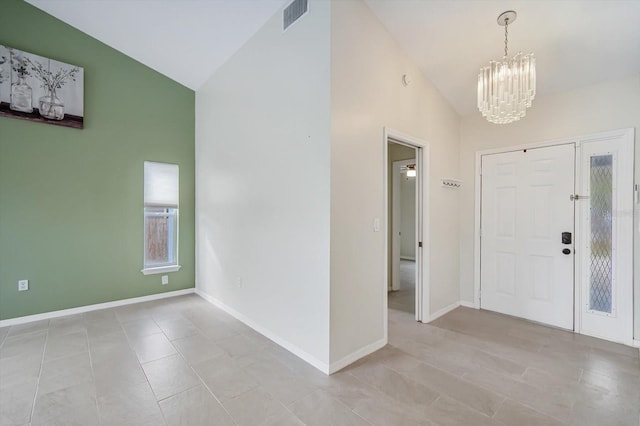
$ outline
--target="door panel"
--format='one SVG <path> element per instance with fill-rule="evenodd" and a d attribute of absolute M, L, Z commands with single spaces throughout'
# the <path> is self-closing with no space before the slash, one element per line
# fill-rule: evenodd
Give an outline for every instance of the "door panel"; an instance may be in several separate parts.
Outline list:
<path fill-rule="evenodd" d="M 631 324 L 632 306 L 632 293 L 633 175 L 633 137 L 585 142 L 581 148 L 581 180 L 579 198 L 577 202 L 581 220 L 582 252 L 580 257 L 581 287 L 581 332 L 587 334 L 623 343 L 630 343 L 632 336 Z"/>
<path fill-rule="evenodd" d="M 494 155 L 483 157 L 482 162 L 482 183 L 483 187 L 482 202 L 481 279 L 481 307 L 487 309 L 513 315 L 519 315 L 518 295 L 516 288 L 519 249 L 517 245 L 517 238 L 518 214 L 517 210 L 518 186 L 518 167 L 520 160 L 520 154 L 513 152 L 499 155 Z"/>
<path fill-rule="evenodd" d="M 562 245 L 561 232 L 574 232 L 574 209 L 568 196 L 574 192 L 574 171 L 575 149 L 574 143 L 556 146 L 482 156 L 481 253 L 481 308 L 517 316 L 568 329 L 573 329 L 573 294 L 574 286 L 573 267 L 573 245 Z M 570 250 L 569 254 L 562 254 L 565 247 Z"/>

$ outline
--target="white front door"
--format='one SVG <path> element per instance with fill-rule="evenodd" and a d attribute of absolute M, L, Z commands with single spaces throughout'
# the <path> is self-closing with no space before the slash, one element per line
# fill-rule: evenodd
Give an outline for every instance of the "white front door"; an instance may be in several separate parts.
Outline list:
<path fill-rule="evenodd" d="M 574 216 L 574 204 L 568 197 L 574 193 L 575 169 L 575 143 L 516 151 L 482 156 L 481 189 L 481 308 L 521 317 L 567 329 L 574 329 L 574 256 L 573 252 Z"/>
<path fill-rule="evenodd" d="M 582 333 L 630 345 L 632 338 L 633 288 L 632 284 L 633 256 L 633 132 L 628 131 L 624 133 L 614 132 L 609 136 L 583 142 L 581 146 L 579 195 L 576 206 L 580 219 L 580 242 L 578 246 L 578 256 L 581 287 L 579 302 L 581 311 L 579 329 Z"/>

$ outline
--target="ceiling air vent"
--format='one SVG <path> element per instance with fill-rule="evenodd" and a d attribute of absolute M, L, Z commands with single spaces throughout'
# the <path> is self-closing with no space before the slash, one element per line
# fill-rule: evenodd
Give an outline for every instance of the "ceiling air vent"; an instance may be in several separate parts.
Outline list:
<path fill-rule="evenodd" d="M 295 0 L 285 8 L 283 12 L 283 31 L 287 29 L 290 26 L 308 11 L 308 0 Z"/>

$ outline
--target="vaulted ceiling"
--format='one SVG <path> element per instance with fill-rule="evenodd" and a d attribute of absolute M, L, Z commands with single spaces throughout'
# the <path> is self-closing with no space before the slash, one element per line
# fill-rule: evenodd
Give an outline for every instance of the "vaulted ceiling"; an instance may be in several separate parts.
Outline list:
<path fill-rule="evenodd" d="M 490 60 L 500 59 L 503 53 L 504 29 L 496 24 L 497 15 L 506 10 L 517 10 L 518 18 L 509 28 L 509 47 L 511 54 L 520 51 L 536 54 L 538 79 L 538 95 L 573 89 L 640 72 L 640 0 L 365 0 L 403 49 L 418 65 L 424 74 L 438 89 L 461 116 L 476 112 L 475 88 L 478 70 Z M 290 1 L 284 0 L 26 0 L 43 10 L 192 89 L 196 90 L 272 16 Z"/>
<path fill-rule="evenodd" d="M 197 89 L 283 6 L 288 0 L 25 0 L 29 3 L 191 89 Z"/>

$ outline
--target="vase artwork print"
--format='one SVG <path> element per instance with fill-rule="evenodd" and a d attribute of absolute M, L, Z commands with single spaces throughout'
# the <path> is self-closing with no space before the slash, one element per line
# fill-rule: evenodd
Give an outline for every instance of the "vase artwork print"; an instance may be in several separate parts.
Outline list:
<path fill-rule="evenodd" d="M 0 45 L 0 117 L 8 117 L 82 129 L 83 128 L 84 108 L 84 69 L 80 67 L 5 46 Z"/>

